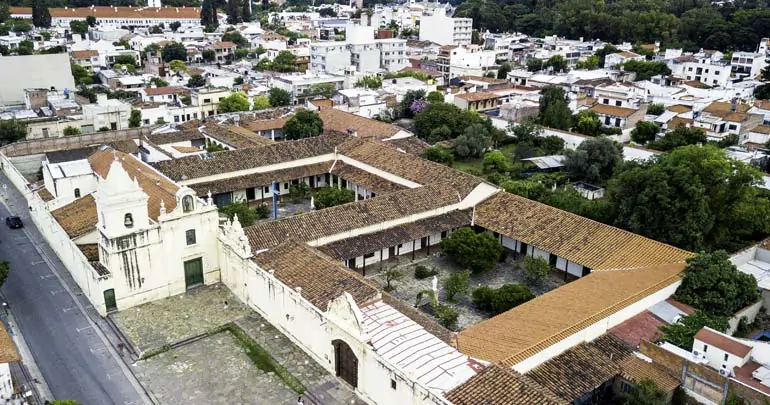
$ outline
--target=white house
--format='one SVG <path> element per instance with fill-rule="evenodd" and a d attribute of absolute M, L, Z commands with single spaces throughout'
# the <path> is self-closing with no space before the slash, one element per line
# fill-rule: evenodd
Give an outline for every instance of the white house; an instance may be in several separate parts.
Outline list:
<path fill-rule="evenodd" d="M 605 56 L 605 67 L 617 67 L 631 60 L 644 61 L 645 57 L 636 53 L 628 51 L 623 51 L 615 53 L 609 54 Z"/>
<path fill-rule="evenodd" d="M 420 23 L 419 39 L 422 41 L 431 41 L 443 45 L 467 45 L 471 44 L 473 18 L 455 18 L 449 17 L 443 14 L 438 13 L 430 16 L 421 16 Z"/>
<path fill-rule="evenodd" d="M 734 368 L 741 367 L 750 360 L 752 348 L 745 344 L 730 336 L 707 327 L 704 327 L 695 335 L 692 350 L 693 355 L 701 357 L 706 359 L 709 366 L 718 370 L 726 376 L 732 375 Z"/>

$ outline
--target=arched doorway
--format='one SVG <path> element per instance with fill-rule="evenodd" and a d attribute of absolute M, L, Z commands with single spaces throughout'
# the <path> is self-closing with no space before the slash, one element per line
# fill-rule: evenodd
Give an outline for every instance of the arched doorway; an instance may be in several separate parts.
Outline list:
<path fill-rule="evenodd" d="M 334 347 L 335 359 L 335 367 L 336 375 L 348 383 L 355 388 L 357 387 L 358 379 L 358 360 L 353 351 L 348 344 L 341 340 L 334 340 L 332 343 Z"/>

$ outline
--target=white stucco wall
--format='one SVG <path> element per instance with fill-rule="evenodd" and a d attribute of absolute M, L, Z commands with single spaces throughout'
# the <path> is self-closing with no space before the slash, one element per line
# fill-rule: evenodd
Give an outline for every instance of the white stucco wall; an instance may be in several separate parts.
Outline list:
<path fill-rule="evenodd" d="M 10 369 L 9 363 L 0 363 L 0 399 L 10 400 L 13 395 L 13 384 Z"/>

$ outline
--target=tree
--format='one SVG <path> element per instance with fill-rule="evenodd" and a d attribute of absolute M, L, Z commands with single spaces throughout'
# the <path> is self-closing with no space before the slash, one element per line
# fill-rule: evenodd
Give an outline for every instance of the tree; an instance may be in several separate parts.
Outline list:
<path fill-rule="evenodd" d="M 181 23 L 177 21 L 176 21 L 169 23 L 169 28 L 174 32 L 175 32 L 181 27 Z"/>
<path fill-rule="evenodd" d="M 497 71 L 496 79 L 507 79 L 508 72 L 509 73 L 512 69 L 512 65 L 508 62 L 503 62 Z"/>
<path fill-rule="evenodd" d="M 155 25 L 150 27 L 149 32 L 151 34 L 161 34 L 163 33 L 163 29 L 159 26 L 157 25 Z"/>
<path fill-rule="evenodd" d="M 601 134 L 602 124 L 596 112 L 592 110 L 589 109 L 583 110 L 578 113 L 576 118 L 575 129 L 579 133 L 590 136 L 597 136 Z"/>
<path fill-rule="evenodd" d="M 131 112 L 128 122 L 130 128 L 136 128 L 141 126 L 142 122 L 142 115 L 140 110 L 136 109 L 132 109 Z"/>
<path fill-rule="evenodd" d="M 11 15 L 10 10 L 10 8 L 7 2 L 0 2 L 0 22 L 4 22 L 10 19 Z M 2 35 L 6 35 L 8 34 L 4 34 Z"/>
<path fill-rule="evenodd" d="M 64 136 L 72 136 L 79 135 L 82 133 L 80 129 L 72 126 L 68 126 L 64 128 L 63 133 Z"/>
<path fill-rule="evenodd" d="M 149 82 L 149 86 L 155 85 L 157 87 L 165 87 L 169 86 L 169 83 L 162 79 L 158 77 L 152 77 Z"/>
<path fill-rule="evenodd" d="M 298 202 L 310 195 L 310 190 L 309 185 L 301 181 L 296 184 L 291 184 L 289 191 L 289 195 L 293 201 Z"/>
<path fill-rule="evenodd" d="M 679 301 L 712 315 L 730 317 L 739 310 L 760 300 L 756 279 L 751 275 L 739 271 L 735 265 L 730 262 L 730 257 L 723 249 L 710 253 L 701 253 L 687 260 L 684 277 L 674 296 Z"/>
<path fill-rule="evenodd" d="M 360 79 L 355 83 L 355 87 L 362 87 L 372 89 L 377 89 L 382 87 L 382 78 L 375 76 L 365 76 Z"/>
<path fill-rule="evenodd" d="M 607 55 L 620 52 L 620 50 L 611 44 L 607 44 L 602 48 L 598 50 L 595 54 L 599 59 L 598 67 L 605 67 L 605 58 Z"/>
<path fill-rule="evenodd" d="M 287 91 L 281 88 L 273 87 L 268 92 L 268 96 L 269 102 L 271 106 L 276 107 L 287 106 L 291 104 L 291 94 Z"/>
<path fill-rule="evenodd" d="M 242 9 L 241 0 L 227 0 L 227 20 L 228 24 L 237 24 L 242 22 Z"/>
<path fill-rule="evenodd" d="M 595 55 L 591 55 L 583 61 L 579 61 L 576 66 L 579 69 L 583 69 L 590 70 L 598 68 L 600 61 L 599 56 Z"/>
<path fill-rule="evenodd" d="M 670 151 L 676 148 L 688 145 L 705 144 L 707 140 L 706 132 L 703 129 L 694 127 L 689 127 L 689 128 L 682 124 L 680 124 L 672 131 L 666 134 L 663 138 L 651 141 L 646 145 L 650 148 L 662 151 Z"/>
<path fill-rule="evenodd" d="M 274 59 L 272 63 L 272 69 L 281 72 L 292 72 L 296 70 L 296 56 L 292 52 L 285 50 L 279 52 Z"/>
<path fill-rule="evenodd" d="M 463 157 L 478 157 L 482 155 L 484 151 L 488 149 L 492 144 L 490 135 L 486 127 L 482 124 L 472 124 L 466 128 L 464 134 L 456 138 L 455 143 L 455 151 L 458 156 Z"/>
<path fill-rule="evenodd" d="M 705 326 L 707 326 L 721 332 L 725 332 L 729 326 L 727 318 L 710 315 L 703 311 L 696 311 L 694 314 L 680 318 L 678 322 L 659 327 L 664 334 L 661 340 L 668 342 L 688 351 L 692 350 L 692 347 L 695 334 Z"/>
<path fill-rule="evenodd" d="M 76 84 L 79 85 L 87 85 L 93 83 L 93 79 L 91 75 L 85 68 L 81 66 L 71 62 L 71 72 Z"/>
<path fill-rule="evenodd" d="M 133 55 L 125 54 L 124 55 L 120 55 L 116 56 L 113 60 L 115 64 L 128 65 L 134 66 L 136 64 L 136 60 Z"/>
<path fill-rule="evenodd" d="M 195 88 L 205 86 L 206 84 L 206 80 L 202 75 L 197 74 L 193 75 L 192 75 L 188 81 L 187 86 Z"/>
<path fill-rule="evenodd" d="M 74 20 L 69 23 L 71 34 L 77 34 L 85 36 L 89 30 L 89 24 L 84 20 Z"/>
<path fill-rule="evenodd" d="M 246 38 L 242 36 L 240 32 L 233 30 L 223 33 L 221 40 L 224 41 L 228 41 L 234 43 L 237 47 L 242 48 L 249 48 L 249 42 Z"/>
<path fill-rule="evenodd" d="M 712 145 L 680 147 L 643 163 L 627 163 L 609 185 L 607 192 L 614 214 L 614 225 L 644 236 L 691 251 L 736 250 L 770 230 L 770 202 L 766 193 L 760 193 L 755 185 L 761 184 L 762 173 L 747 164 L 729 159 L 724 151 Z"/>
<path fill-rule="evenodd" d="M 231 222 L 236 214 L 239 221 L 244 228 L 250 226 L 254 223 L 256 216 L 254 210 L 250 208 L 246 202 L 232 202 L 219 209 L 220 214 L 225 215 Z"/>
<path fill-rule="evenodd" d="M 162 47 L 161 54 L 163 61 L 168 63 L 172 61 L 176 60 L 187 61 L 187 51 L 185 47 L 182 43 L 177 42 L 172 42 Z"/>
<path fill-rule="evenodd" d="M 648 121 L 643 121 L 641 120 L 636 123 L 635 127 L 631 133 L 631 138 L 635 143 L 639 144 L 644 145 L 651 141 L 654 141 L 660 129 L 654 122 Z"/>
<path fill-rule="evenodd" d="M 763 84 L 759 86 L 755 87 L 754 94 L 755 98 L 763 100 L 770 99 L 770 83 L 766 84 Z"/>
<path fill-rule="evenodd" d="M 557 136 L 552 135 L 550 136 L 535 138 L 540 141 L 537 145 L 545 155 L 552 155 L 561 154 L 564 149 L 565 141 L 561 138 Z"/>
<path fill-rule="evenodd" d="M 181 60 L 177 59 L 176 59 L 169 62 L 169 68 L 175 72 L 186 72 L 187 68 L 185 62 Z"/>
<path fill-rule="evenodd" d="M 671 70 L 665 63 L 660 61 L 654 62 L 641 61 L 633 60 L 629 60 L 623 64 L 623 71 L 636 72 L 636 81 L 645 80 L 649 80 L 651 77 L 659 75 L 667 75 L 671 74 Z"/>
<path fill-rule="evenodd" d="M 305 94 L 312 95 L 316 95 L 321 96 L 325 98 L 331 98 L 337 88 L 335 83 L 319 83 L 310 86 L 305 92 Z"/>
<path fill-rule="evenodd" d="M 540 124 L 544 126 L 558 129 L 567 130 L 572 126 L 572 113 L 569 107 L 567 96 L 563 88 L 553 86 L 542 89 L 540 99 L 538 120 Z"/>
<path fill-rule="evenodd" d="M 660 103 L 653 103 L 648 105 L 647 112 L 648 115 L 653 115 L 658 116 L 664 113 L 665 109 L 664 105 Z"/>
<path fill-rule="evenodd" d="M 460 295 L 467 294 L 469 286 L 471 271 L 459 271 L 453 273 L 442 281 L 442 285 L 446 295 L 446 299 L 451 302 L 455 302 L 455 296 Z"/>
<path fill-rule="evenodd" d="M 429 93 L 428 93 L 426 97 L 426 100 L 430 103 L 439 103 L 444 102 L 444 96 L 441 92 L 437 91 L 433 91 Z"/>
<path fill-rule="evenodd" d="M 666 392 L 658 387 L 655 382 L 649 379 L 644 379 L 635 385 L 632 390 L 621 395 L 623 405 L 668 405 L 669 401 Z"/>
<path fill-rule="evenodd" d="M 32 24 L 37 28 L 47 28 L 51 27 L 51 16 L 47 5 L 45 0 L 32 0 Z"/>
<path fill-rule="evenodd" d="M 34 45 L 32 41 L 28 40 L 22 40 L 18 45 L 16 49 L 16 52 L 20 55 L 29 55 L 33 54 L 34 50 Z"/>
<path fill-rule="evenodd" d="M 206 49 L 208 50 L 203 50 L 201 53 L 203 60 L 207 62 L 212 62 L 216 60 L 216 54 L 214 50 Z"/>
<path fill-rule="evenodd" d="M 544 61 L 541 59 L 536 58 L 532 58 L 527 60 L 526 64 L 528 72 L 537 72 L 543 69 L 544 65 Z"/>
<path fill-rule="evenodd" d="M 243 22 L 248 22 L 252 20 L 251 0 L 241 0 L 242 11 L 241 12 L 241 17 Z"/>
<path fill-rule="evenodd" d="M 472 301 L 476 307 L 493 315 L 496 315 L 505 312 L 534 298 L 535 297 L 529 288 L 522 284 L 506 284 L 498 288 L 493 288 L 486 286 L 479 287 L 472 292 Z"/>
<path fill-rule="evenodd" d="M 318 10 L 319 13 L 321 17 L 337 17 L 337 14 L 332 7 L 323 7 Z"/>
<path fill-rule="evenodd" d="M 27 128 L 25 123 L 14 119 L 8 120 L 0 120 L 0 145 L 2 145 L 22 140 L 26 137 L 27 133 Z"/>
<path fill-rule="evenodd" d="M 490 234 L 486 233 L 482 233 L 476 234 L 471 228 L 460 228 L 449 234 L 447 238 L 443 239 L 440 244 L 442 251 L 463 267 L 466 267 L 475 273 L 486 271 L 492 269 L 498 261 L 503 251 L 502 245 Z"/>
<path fill-rule="evenodd" d="M 2 287 L 7 279 L 9 272 L 10 268 L 9 267 L 9 263 L 6 261 L 0 261 L 0 287 Z"/>
<path fill-rule="evenodd" d="M 243 93 L 239 92 L 235 92 L 228 96 L 223 98 L 219 102 L 219 111 L 222 113 L 236 112 L 243 111 L 248 111 L 250 108 L 248 97 Z"/>
<path fill-rule="evenodd" d="M 551 267 L 547 261 L 542 257 L 526 256 L 524 260 L 524 268 L 525 276 L 528 282 L 534 284 L 539 284 L 547 277 L 551 270 Z"/>
<path fill-rule="evenodd" d="M 271 107 L 270 101 L 268 97 L 266 96 L 255 96 L 252 101 L 253 105 L 252 109 L 256 111 L 266 109 Z"/>
<path fill-rule="evenodd" d="M 402 100 L 399 104 L 398 109 L 401 116 L 407 118 L 413 118 L 414 114 L 411 109 L 412 104 L 417 100 L 425 99 L 427 93 L 423 90 L 408 90 L 404 95 Z"/>
<path fill-rule="evenodd" d="M 565 168 L 568 173 L 575 178 L 581 179 L 591 183 L 601 183 L 611 178 L 614 173 L 616 168 L 622 163 L 622 145 L 619 144 L 606 137 L 598 137 L 584 140 L 575 150 L 566 150 L 564 162 Z"/>
<path fill-rule="evenodd" d="M 217 0 L 203 0 L 201 4 L 201 24 L 207 32 L 211 32 L 215 30 L 218 26 L 217 5 Z"/>
<path fill-rule="evenodd" d="M 351 190 L 328 186 L 318 190 L 314 196 L 314 202 L 316 209 L 320 209 L 327 208 L 347 203 L 353 202 L 355 198 L 355 193 Z"/>
<path fill-rule="evenodd" d="M 383 289 L 387 292 L 393 291 L 395 288 L 392 286 L 392 282 L 401 280 L 404 276 L 403 272 L 396 268 L 391 268 L 383 272 L 383 275 L 385 279 L 386 285 Z"/>
<path fill-rule="evenodd" d="M 462 110 L 452 104 L 446 103 L 434 103 L 426 106 L 418 115 L 414 117 L 414 131 L 417 136 L 424 140 L 436 141 L 455 138 L 465 133 L 465 129 L 471 125 L 476 123 L 481 124 L 488 128 L 490 125 L 476 113 Z M 449 138 L 436 139 L 433 135 L 433 130 L 444 126 L 450 130 Z"/>
<path fill-rule="evenodd" d="M 559 72 L 563 71 L 567 69 L 567 62 L 565 58 L 561 55 L 554 55 L 545 62 L 545 66 L 552 68 L 554 72 Z"/>
<path fill-rule="evenodd" d="M 504 173 L 508 172 L 510 168 L 510 164 L 509 159 L 504 153 L 498 150 L 493 150 L 495 151 L 490 151 L 484 154 L 482 162 L 484 171 L 486 173 L 494 172 L 499 173 Z"/>
<path fill-rule="evenodd" d="M 444 164 L 451 167 L 454 162 L 454 156 L 453 152 L 449 149 L 445 148 L 441 146 L 434 146 L 425 150 L 421 156 L 426 159 L 439 163 Z"/>
<path fill-rule="evenodd" d="M 283 130 L 284 137 L 288 140 L 292 140 L 318 136 L 323 132 L 323 122 L 319 115 L 311 111 L 303 109 L 299 111 L 290 119 L 285 123 Z"/>

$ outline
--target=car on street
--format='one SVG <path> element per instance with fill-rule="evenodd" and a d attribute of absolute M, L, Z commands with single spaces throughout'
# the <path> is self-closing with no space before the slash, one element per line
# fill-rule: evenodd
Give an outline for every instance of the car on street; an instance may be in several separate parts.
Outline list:
<path fill-rule="evenodd" d="M 14 229 L 22 228 L 23 224 L 21 220 L 18 216 L 8 216 L 10 217 L 6 217 L 5 223 L 9 228 Z"/>

